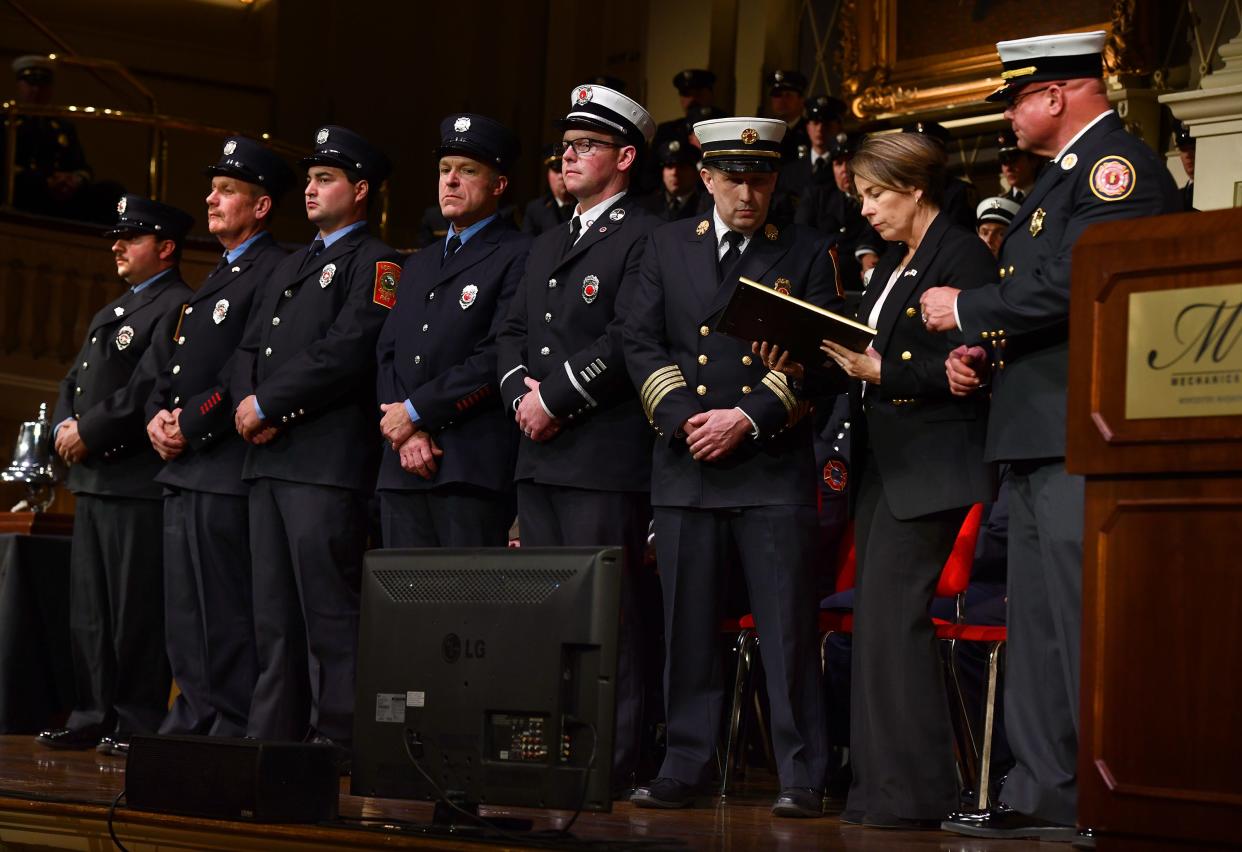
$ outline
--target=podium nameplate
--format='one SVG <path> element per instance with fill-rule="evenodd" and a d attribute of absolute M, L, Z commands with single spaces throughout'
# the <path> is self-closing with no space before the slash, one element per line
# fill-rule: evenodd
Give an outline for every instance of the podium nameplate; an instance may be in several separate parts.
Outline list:
<path fill-rule="evenodd" d="M 1242 414 L 1242 283 L 1226 285 L 1129 293 L 1125 413 L 1126 419 L 1204 417 Z"/>

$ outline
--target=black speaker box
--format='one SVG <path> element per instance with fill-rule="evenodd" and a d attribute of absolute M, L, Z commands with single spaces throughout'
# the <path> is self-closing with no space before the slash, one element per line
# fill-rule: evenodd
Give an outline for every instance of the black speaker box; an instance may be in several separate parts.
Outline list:
<path fill-rule="evenodd" d="M 133 809 L 191 816 L 259 822 L 309 823 L 335 819 L 338 811 L 339 773 L 333 746 L 325 744 L 308 744 L 197 736 L 132 736 L 126 767 L 126 804 Z"/>

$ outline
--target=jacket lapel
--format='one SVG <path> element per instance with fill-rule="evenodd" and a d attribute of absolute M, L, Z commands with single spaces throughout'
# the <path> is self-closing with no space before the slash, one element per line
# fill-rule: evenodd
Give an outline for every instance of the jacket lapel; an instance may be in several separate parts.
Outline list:
<path fill-rule="evenodd" d="M 716 281 L 718 248 L 711 216 L 706 219 L 687 220 L 687 241 L 690 245 L 686 256 L 689 276 L 688 281 L 703 308 L 713 303 L 718 289 Z M 697 231 L 703 221 L 707 221 L 708 227 L 701 235 Z"/>
<path fill-rule="evenodd" d="M 877 321 L 877 335 L 872 345 L 878 351 L 883 352 L 904 306 L 925 278 L 923 271 L 931 266 L 940 246 L 948 224 L 947 217 L 941 212 L 932 223 L 911 260 L 886 298 Z M 873 298 L 868 311 L 875 306 Z"/>
<path fill-rule="evenodd" d="M 453 257 L 447 258 L 439 268 L 431 289 L 439 286 L 451 278 L 460 274 L 485 259 L 498 248 L 497 236 L 499 219 L 497 219 L 467 241 Z"/>
<path fill-rule="evenodd" d="M 628 193 L 620 198 L 596 220 L 592 223 L 591 227 L 581 234 L 577 242 L 557 264 L 556 269 L 572 261 L 592 246 L 610 237 L 622 228 L 625 224 L 624 211 L 628 197 Z M 613 220 L 610 215 L 617 210 L 623 211 L 622 219 Z"/>
<path fill-rule="evenodd" d="M 789 249 L 789 237 L 780 235 L 774 240 L 768 238 L 765 232 L 766 224 L 755 231 L 741 256 L 727 279 L 718 285 L 707 315 L 711 317 L 724 309 L 734 293 L 739 278 L 745 277 L 758 282 Z M 715 268 L 713 263 L 713 274 L 711 280 L 715 280 Z"/>
<path fill-rule="evenodd" d="M 138 293 L 128 290 L 116 300 L 97 313 L 88 331 L 88 335 L 105 326 L 114 323 L 122 323 L 145 307 L 162 288 L 181 279 L 176 267 L 174 267 L 161 274 L 158 279 Z M 122 310 L 121 315 L 116 313 L 117 308 Z"/>
<path fill-rule="evenodd" d="M 366 237 L 368 233 L 366 227 L 361 227 L 349 233 L 337 240 L 314 258 L 304 257 L 303 263 L 297 278 L 297 282 L 301 282 L 313 275 L 317 280 L 325 266 L 346 254 L 362 239 Z M 304 255 L 309 255 L 308 249 L 303 249 Z"/>
<path fill-rule="evenodd" d="M 253 263 L 254 259 L 262 248 L 274 242 L 274 238 L 269 233 L 265 233 L 261 237 L 248 247 L 246 251 L 232 263 L 225 266 L 217 273 L 210 275 L 190 300 L 189 304 L 195 304 L 206 299 L 229 283 L 238 275 L 244 274 Z"/>

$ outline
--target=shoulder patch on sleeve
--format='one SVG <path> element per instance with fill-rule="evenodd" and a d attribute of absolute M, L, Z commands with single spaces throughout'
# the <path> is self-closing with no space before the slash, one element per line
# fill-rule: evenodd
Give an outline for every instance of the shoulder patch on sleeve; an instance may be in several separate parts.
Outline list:
<path fill-rule="evenodd" d="M 1129 160 L 1117 155 L 1108 155 L 1098 160 L 1092 168 L 1090 175 L 1090 186 L 1093 194 L 1105 201 L 1117 201 L 1128 197 L 1133 191 L 1136 181 L 1135 171 Z"/>
<path fill-rule="evenodd" d="M 389 261 L 377 261 L 376 266 L 375 277 L 373 289 L 373 302 L 389 309 L 395 307 L 397 296 L 397 289 L 401 273 L 401 268 L 399 264 Z"/>

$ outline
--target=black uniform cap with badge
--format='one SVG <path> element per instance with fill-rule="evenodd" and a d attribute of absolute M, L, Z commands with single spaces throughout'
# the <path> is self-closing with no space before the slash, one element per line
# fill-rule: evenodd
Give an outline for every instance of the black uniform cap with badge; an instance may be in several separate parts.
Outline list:
<path fill-rule="evenodd" d="M 777 70 L 772 72 L 767 76 L 766 83 L 770 96 L 778 95 L 781 91 L 791 90 L 801 95 L 805 93 L 808 83 L 806 76 L 798 70 Z"/>
<path fill-rule="evenodd" d="M 386 155 L 360 135 L 344 127 L 328 125 L 320 128 L 315 135 L 315 149 L 311 155 L 300 160 L 300 165 L 304 168 L 319 165 L 343 169 L 349 174 L 368 181 L 374 191 L 390 173 L 391 165 Z"/>
<path fill-rule="evenodd" d="M 709 120 L 695 125 L 693 130 L 702 144 L 702 165 L 731 173 L 754 172 L 775 172 L 780 170 L 782 143 L 787 127 L 786 123 L 778 119 L 751 117 L 735 117 Z"/>
<path fill-rule="evenodd" d="M 657 145 L 654 153 L 657 164 L 663 167 L 668 167 L 680 165 L 693 165 L 698 162 L 700 153 L 698 148 L 686 140 L 674 138 L 664 140 Z"/>
<path fill-rule="evenodd" d="M 181 245 L 194 223 L 194 217 L 178 208 L 134 194 L 127 194 L 122 196 L 117 205 L 118 220 L 111 228 L 103 233 L 105 237 L 126 239 L 147 234 L 156 235 L 160 240 L 167 239 Z"/>
<path fill-rule="evenodd" d="M 947 149 L 952 139 L 952 135 L 947 128 L 937 122 L 929 121 L 917 121 L 902 127 L 902 133 L 918 133 L 932 139 Z"/>
<path fill-rule="evenodd" d="M 1017 156 L 1024 153 L 1018 146 L 1016 135 L 1012 129 L 1006 128 L 999 131 L 997 138 L 997 148 L 998 162 L 1004 164 L 1011 161 Z"/>
<path fill-rule="evenodd" d="M 469 113 L 458 113 L 444 118 L 440 125 L 440 143 L 436 151 L 437 156 L 456 155 L 465 156 L 495 168 L 501 174 L 507 174 L 520 154 L 520 141 L 514 132 L 499 122 L 484 115 Z"/>
<path fill-rule="evenodd" d="M 1062 81 L 1084 78 L 1100 79 L 1103 74 L 1102 50 L 1107 35 L 1103 30 L 1089 32 L 1041 36 L 997 42 L 997 48 L 1002 64 L 1001 78 L 1006 82 L 985 100 L 1012 104 L 1023 88 L 1033 83 Z"/>
<path fill-rule="evenodd" d="M 708 69 L 684 69 L 676 74 L 673 79 L 673 85 L 678 91 L 681 96 L 687 97 L 692 96 L 697 89 L 713 89 L 716 81 L 716 75 Z"/>
<path fill-rule="evenodd" d="M 556 143 L 551 143 L 542 147 L 541 154 L 541 161 L 544 167 L 559 173 L 562 167 L 562 162 L 560 150 L 560 145 Z"/>
<path fill-rule="evenodd" d="M 655 123 L 644 107 L 618 90 L 600 85 L 582 84 L 574 88 L 570 94 L 571 108 L 565 117 L 556 122 L 561 129 L 584 128 L 621 137 L 641 151 L 651 142 L 655 132 Z"/>
<path fill-rule="evenodd" d="M 54 78 L 54 61 L 43 55 L 24 55 L 14 59 L 11 66 L 15 74 L 16 80 L 35 86 L 51 84 Z"/>
<path fill-rule="evenodd" d="M 295 178 L 294 172 L 281 157 L 258 141 L 242 136 L 229 136 L 224 142 L 220 159 L 212 166 L 207 167 L 204 173 L 208 176 L 222 176 L 233 177 L 263 188 L 275 202 L 293 185 Z"/>
<path fill-rule="evenodd" d="M 847 161 L 852 158 L 858 147 L 858 138 L 845 133 L 838 133 L 829 142 L 827 154 L 831 161 Z"/>
<path fill-rule="evenodd" d="M 808 121 L 823 122 L 841 122 L 846 111 L 846 104 L 838 98 L 826 95 L 821 95 L 807 100 L 805 107 L 805 114 Z"/>

